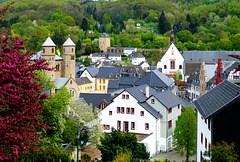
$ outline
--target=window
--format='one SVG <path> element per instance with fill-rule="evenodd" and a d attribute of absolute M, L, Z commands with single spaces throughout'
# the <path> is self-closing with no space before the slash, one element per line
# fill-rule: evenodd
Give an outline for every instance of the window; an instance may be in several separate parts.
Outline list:
<path fill-rule="evenodd" d="M 125 99 L 125 95 L 123 93 L 122 98 L 123 99 Z"/>
<path fill-rule="evenodd" d="M 100 78 L 99 83 L 101 83 L 101 79 Z"/>
<path fill-rule="evenodd" d="M 131 108 L 131 114 L 134 114 L 134 108 Z"/>
<path fill-rule="evenodd" d="M 109 115 L 112 116 L 112 111 L 109 111 Z"/>
<path fill-rule="evenodd" d="M 178 106 L 178 109 L 180 109 L 180 103 Z"/>
<path fill-rule="evenodd" d="M 155 99 L 151 99 L 151 104 L 155 104 Z"/>
<path fill-rule="evenodd" d="M 103 125 L 103 129 L 106 130 L 110 130 L 110 125 Z"/>
<path fill-rule="evenodd" d="M 43 53 L 45 53 L 45 48 L 43 48 Z"/>
<path fill-rule="evenodd" d="M 145 123 L 145 130 L 149 130 L 149 123 Z"/>
<path fill-rule="evenodd" d="M 124 114 L 124 107 L 121 107 L 121 113 Z"/>
<path fill-rule="evenodd" d="M 172 113 L 172 109 L 171 107 L 168 111 L 168 114 Z"/>
<path fill-rule="evenodd" d="M 205 123 L 207 124 L 207 119 L 205 119 Z"/>
<path fill-rule="evenodd" d="M 103 90 L 105 90 L 105 86 L 103 86 Z"/>
<path fill-rule="evenodd" d="M 167 67 L 168 66 L 164 65 L 164 69 L 167 69 Z"/>
<path fill-rule="evenodd" d="M 73 55 L 72 57 L 71 55 L 71 60 L 75 60 Z"/>
<path fill-rule="evenodd" d="M 105 130 L 106 129 L 106 125 L 103 125 L 103 129 Z"/>
<path fill-rule="evenodd" d="M 117 107 L 117 113 L 120 113 L 120 107 Z"/>
<path fill-rule="evenodd" d="M 103 84 L 105 84 L 105 79 L 103 79 Z"/>
<path fill-rule="evenodd" d="M 117 128 L 120 128 L 121 126 L 121 121 L 117 121 Z"/>
<path fill-rule="evenodd" d="M 144 111 L 140 111 L 140 116 L 144 116 Z"/>
<path fill-rule="evenodd" d="M 128 121 L 124 121 L 124 126 L 123 124 L 124 128 L 123 130 L 124 132 L 128 130 L 129 130 L 129 122 Z"/>
<path fill-rule="evenodd" d="M 126 95 L 126 99 L 129 99 L 129 95 Z"/>
<path fill-rule="evenodd" d="M 130 114 L 130 108 L 128 106 L 126 109 L 126 114 Z"/>
<path fill-rule="evenodd" d="M 60 71 L 59 70 L 60 65 L 58 65 L 60 64 L 56 65 L 56 71 Z"/>
<path fill-rule="evenodd" d="M 172 128 L 172 120 L 171 120 L 169 121 L 168 122 L 168 129 Z"/>
<path fill-rule="evenodd" d="M 203 155 L 201 150 L 200 152 L 200 161 L 202 162 L 203 158 Z"/>
<path fill-rule="evenodd" d="M 201 142 L 203 145 L 203 133 L 201 133 Z"/>
<path fill-rule="evenodd" d="M 205 136 L 205 148 L 207 151 L 207 138 Z"/>
<path fill-rule="evenodd" d="M 101 89 L 101 84 L 100 86 L 100 91 Z"/>
<path fill-rule="evenodd" d="M 182 69 L 182 65 L 179 65 L 179 69 Z"/>
<path fill-rule="evenodd" d="M 135 130 L 135 122 L 131 122 L 131 130 Z"/>
<path fill-rule="evenodd" d="M 110 130 L 110 125 L 107 125 L 107 130 Z"/>
<path fill-rule="evenodd" d="M 65 52 L 65 48 L 63 48 L 63 52 Z"/>
<path fill-rule="evenodd" d="M 176 61 L 172 60 L 170 62 L 170 69 L 175 69 L 175 62 Z"/>
<path fill-rule="evenodd" d="M 52 53 L 54 53 L 54 48 L 52 48 Z"/>
<path fill-rule="evenodd" d="M 72 47 L 72 52 L 74 52 L 74 49 Z"/>
<path fill-rule="evenodd" d="M 211 126 L 210 125 L 210 119 L 208 119 L 208 127 L 209 131 Z"/>

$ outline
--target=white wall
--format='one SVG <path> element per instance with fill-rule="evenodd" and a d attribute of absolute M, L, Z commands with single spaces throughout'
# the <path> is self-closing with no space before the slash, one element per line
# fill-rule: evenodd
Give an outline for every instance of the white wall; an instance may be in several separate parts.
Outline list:
<path fill-rule="evenodd" d="M 134 65 L 138 65 L 142 62 L 145 62 L 145 58 L 132 58 L 132 64 Z"/>
<path fill-rule="evenodd" d="M 116 61 L 121 61 L 121 55 L 120 57 L 116 57 L 113 56 L 108 58 L 111 60 Z"/>
<path fill-rule="evenodd" d="M 80 79 L 82 77 L 87 77 L 92 83 L 92 91 L 96 90 L 95 89 L 95 82 L 96 78 L 93 78 L 89 73 L 87 70 L 83 70 L 85 71 L 80 75 Z"/>
<path fill-rule="evenodd" d="M 200 162 L 201 153 L 201 151 L 203 155 L 204 153 L 204 152 L 209 149 L 209 145 L 211 142 L 211 127 L 209 131 L 208 126 L 208 119 L 206 124 L 204 117 L 203 119 L 200 113 L 198 111 L 197 113 L 197 162 Z M 205 137 L 207 140 L 207 149 L 205 147 Z M 201 132 L 203 135 L 203 142 L 201 142 Z"/>

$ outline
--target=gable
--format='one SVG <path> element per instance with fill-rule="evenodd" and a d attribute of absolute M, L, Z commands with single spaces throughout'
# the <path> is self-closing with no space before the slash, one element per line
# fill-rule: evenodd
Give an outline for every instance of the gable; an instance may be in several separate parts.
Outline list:
<path fill-rule="evenodd" d="M 169 59 L 177 59 L 184 60 L 183 56 L 182 55 L 179 51 L 174 44 L 173 42 L 168 49 L 160 60 L 160 62 L 169 61 Z"/>

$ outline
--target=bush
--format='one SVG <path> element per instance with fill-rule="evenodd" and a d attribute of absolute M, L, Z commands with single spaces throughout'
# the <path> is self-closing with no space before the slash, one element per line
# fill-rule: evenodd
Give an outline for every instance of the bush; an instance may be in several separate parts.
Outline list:
<path fill-rule="evenodd" d="M 86 162 L 92 161 L 91 160 L 91 156 L 87 154 L 83 153 L 85 154 L 81 154 L 81 161 Z"/>

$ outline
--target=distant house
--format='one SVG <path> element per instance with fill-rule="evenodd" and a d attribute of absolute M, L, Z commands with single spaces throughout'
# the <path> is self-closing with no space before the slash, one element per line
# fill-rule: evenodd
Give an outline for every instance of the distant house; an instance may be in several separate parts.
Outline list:
<path fill-rule="evenodd" d="M 102 53 L 98 53 L 90 54 L 90 58 L 93 63 L 100 61 L 108 61 L 106 60 L 120 62 L 121 60 L 121 53 L 120 53 L 104 52 Z"/>
<path fill-rule="evenodd" d="M 239 117 L 240 111 L 239 107 L 240 103 L 240 87 L 237 85 L 227 80 L 224 80 L 219 84 L 215 87 L 194 101 L 194 105 L 196 106 L 197 110 L 197 162 L 201 162 L 204 157 L 204 152 L 209 150 L 211 144 L 219 143 L 224 140 L 229 144 L 232 142 L 234 142 L 236 146 L 236 150 L 239 156 L 240 155 L 239 151 L 240 147 L 240 119 Z"/>
<path fill-rule="evenodd" d="M 78 78 L 83 78 L 87 77 L 91 82 L 92 83 L 91 87 L 91 91 L 94 91 L 95 89 L 95 82 L 97 75 L 99 71 L 99 69 L 95 67 L 81 67 L 83 68 L 79 69 L 78 73 L 76 74 L 78 74 Z"/>
<path fill-rule="evenodd" d="M 141 62 L 145 62 L 145 57 L 139 52 L 133 52 L 132 54 L 128 55 L 128 60 L 131 60 L 132 64 L 135 65 L 139 65 Z"/>
<path fill-rule="evenodd" d="M 139 65 L 144 71 L 150 70 L 150 66 L 146 61 L 142 61 Z"/>
<path fill-rule="evenodd" d="M 123 66 L 121 69 L 121 76 L 137 77 L 142 77 L 145 73 L 141 67 L 140 66 L 132 65 L 125 65 L 127 66 Z"/>
<path fill-rule="evenodd" d="M 128 56 L 129 55 L 133 53 L 131 52 L 136 52 L 137 50 L 137 48 L 130 47 L 126 47 L 123 49 L 123 53 Z"/>
<path fill-rule="evenodd" d="M 72 95 L 73 99 L 77 99 L 79 94 L 79 88 L 78 85 L 74 79 L 70 77 L 70 78 L 57 77 L 56 79 L 55 77 L 56 82 L 55 89 L 55 93 L 59 92 L 59 91 L 61 87 L 65 87 L 67 88 L 69 93 Z M 75 89 L 77 89 L 78 91 L 78 92 L 77 93 Z"/>
<path fill-rule="evenodd" d="M 106 107 L 102 111 L 101 117 L 104 130 L 104 132 L 111 132 L 111 127 L 118 128 L 123 132 L 128 131 L 131 133 L 135 133 L 137 137 L 139 142 L 144 143 L 151 156 L 156 153 L 160 151 L 167 151 L 172 149 L 172 134 L 175 127 L 175 122 L 177 118 L 181 113 L 180 105 L 181 101 L 173 94 L 169 91 L 161 92 L 157 92 L 146 84 L 143 85 L 125 89 L 113 98 L 111 103 Z"/>
<path fill-rule="evenodd" d="M 87 78 L 89 77 L 83 77 L 79 78 L 76 78 L 76 81 L 79 87 L 80 93 L 86 93 L 94 91 L 92 89 L 92 82 Z"/>

